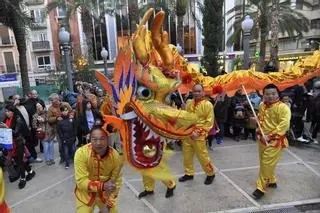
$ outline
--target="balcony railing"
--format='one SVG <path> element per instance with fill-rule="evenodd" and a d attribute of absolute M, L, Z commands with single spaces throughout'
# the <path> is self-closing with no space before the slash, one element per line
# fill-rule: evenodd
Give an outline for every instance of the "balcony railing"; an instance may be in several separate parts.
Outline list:
<path fill-rule="evenodd" d="M 39 5 L 44 4 L 44 0 L 27 0 L 26 3 L 27 6 L 35 5 Z"/>
<path fill-rule="evenodd" d="M 31 23 L 31 29 L 46 29 L 47 27 L 47 23 L 46 22 L 42 22 L 38 23 L 39 22 L 35 22 Z"/>
<path fill-rule="evenodd" d="M 51 50 L 50 46 L 50 42 L 48 41 L 33 41 L 32 43 L 32 47 L 33 51 L 49 51 Z"/>

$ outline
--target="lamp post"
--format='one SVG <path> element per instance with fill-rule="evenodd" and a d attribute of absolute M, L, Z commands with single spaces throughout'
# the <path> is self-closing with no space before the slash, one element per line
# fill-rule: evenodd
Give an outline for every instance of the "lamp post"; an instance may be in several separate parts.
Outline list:
<path fill-rule="evenodd" d="M 106 47 L 103 47 L 101 52 L 101 56 L 103 59 L 104 65 L 104 69 L 105 75 L 110 81 L 112 77 L 111 75 L 108 71 L 107 61 L 108 57 L 108 51 L 104 48 Z"/>
<path fill-rule="evenodd" d="M 243 21 L 241 27 L 242 25 L 243 38 L 243 42 L 244 60 L 243 69 L 249 69 L 249 65 L 250 57 L 249 59 L 250 45 L 250 32 L 253 26 L 253 21 L 250 16 L 247 15 Z"/>
<path fill-rule="evenodd" d="M 59 35 L 59 40 L 64 54 L 66 69 L 67 74 L 68 90 L 72 92 L 73 92 L 72 71 L 70 56 L 70 50 L 71 48 L 69 44 L 70 40 L 70 33 L 66 31 L 64 27 L 63 26 L 60 30 Z"/>

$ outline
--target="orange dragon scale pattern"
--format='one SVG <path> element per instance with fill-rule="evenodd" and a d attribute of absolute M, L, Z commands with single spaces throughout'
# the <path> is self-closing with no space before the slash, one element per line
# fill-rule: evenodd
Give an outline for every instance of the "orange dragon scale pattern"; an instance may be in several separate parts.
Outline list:
<path fill-rule="evenodd" d="M 189 138 L 191 134 L 196 128 L 198 120 L 196 115 L 183 110 L 179 110 L 165 104 L 168 97 L 176 90 L 184 91 L 191 89 L 194 84 L 198 83 L 202 84 L 207 94 L 211 93 L 213 88 L 219 84 L 230 96 L 244 85 L 248 92 L 262 89 L 267 83 L 275 83 L 281 90 L 297 84 L 302 84 L 309 79 L 320 74 L 320 52 L 315 52 L 313 56 L 307 58 L 281 73 L 274 73 L 266 74 L 251 70 L 243 71 L 235 71 L 229 74 L 219 76 L 215 78 L 204 76 L 193 66 L 188 63 L 178 52 L 174 46 L 169 44 L 168 34 L 161 29 L 165 14 L 162 10 L 156 14 L 152 23 L 150 31 L 146 30 L 146 24 L 150 17 L 154 13 L 154 9 L 149 9 L 144 16 L 132 37 L 129 46 L 119 52 L 115 65 L 115 70 L 113 82 L 109 81 L 102 73 L 96 72 L 97 77 L 108 94 L 100 110 L 104 117 L 105 125 L 111 125 L 121 134 L 123 151 L 126 161 L 134 168 L 146 174 L 152 174 L 153 178 L 165 179 L 158 166 L 165 156 L 165 142 L 173 140 L 184 140 Z"/>

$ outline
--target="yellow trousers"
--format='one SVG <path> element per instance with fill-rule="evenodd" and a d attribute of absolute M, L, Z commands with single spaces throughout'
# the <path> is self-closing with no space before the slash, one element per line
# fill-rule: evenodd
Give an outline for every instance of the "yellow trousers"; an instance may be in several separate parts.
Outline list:
<path fill-rule="evenodd" d="M 155 183 L 155 179 L 152 178 L 144 175 L 142 175 L 144 187 L 146 191 L 153 191 L 154 189 Z M 167 181 L 162 181 L 164 185 L 166 185 L 167 188 L 171 188 L 170 189 L 175 187 L 176 185 L 175 181 L 173 180 L 169 180 Z"/>
<path fill-rule="evenodd" d="M 194 174 L 194 163 L 193 159 L 194 157 L 194 153 L 195 153 L 201 165 L 207 176 L 211 176 L 215 174 L 215 171 L 212 163 L 208 155 L 208 151 L 206 145 L 206 141 L 204 140 L 200 141 L 186 140 L 188 141 L 183 141 L 183 148 L 184 162 L 185 174 L 188 175 L 193 176 Z"/>
<path fill-rule="evenodd" d="M 94 213 L 94 210 L 95 206 L 98 206 L 101 211 L 106 205 L 102 203 L 100 199 L 98 198 L 97 197 L 95 202 L 92 206 L 88 206 L 81 202 L 77 199 L 76 204 L 77 213 Z M 109 212 L 107 213 L 118 213 L 118 210 L 116 204 L 113 208 L 109 209 Z"/>
<path fill-rule="evenodd" d="M 258 179 L 256 183 L 258 189 L 263 192 L 266 192 L 266 187 L 267 189 L 268 184 L 276 183 L 275 170 L 276 166 L 280 159 L 282 155 L 282 148 L 280 144 L 278 147 L 268 146 L 266 146 L 263 144 L 259 142 L 259 152 L 260 166 L 259 175 Z"/>

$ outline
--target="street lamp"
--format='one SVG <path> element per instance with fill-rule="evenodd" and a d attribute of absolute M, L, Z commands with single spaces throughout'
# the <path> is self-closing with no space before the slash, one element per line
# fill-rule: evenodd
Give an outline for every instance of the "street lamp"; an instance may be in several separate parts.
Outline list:
<path fill-rule="evenodd" d="M 101 56 L 103 59 L 104 64 L 104 68 L 105 76 L 110 80 L 111 80 L 111 76 L 112 77 L 110 73 L 108 71 L 107 61 L 108 57 L 108 51 L 104 48 L 106 47 L 103 47 L 101 52 Z"/>
<path fill-rule="evenodd" d="M 250 32 L 253 26 L 253 21 L 249 15 L 248 14 L 242 22 L 241 27 L 242 25 L 243 37 L 243 42 L 244 60 L 243 69 L 249 69 L 249 65 L 250 57 L 249 59 L 250 45 Z"/>
<path fill-rule="evenodd" d="M 72 72 L 72 70 L 70 56 L 70 50 L 71 48 L 69 44 L 70 40 L 70 33 L 66 31 L 64 27 L 63 26 L 60 30 L 59 35 L 59 40 L 62 47 L 62 49 L 64 53 L 66 69 L 67 74 L 68 88 L 69 91 L 73 92 Z"/>

